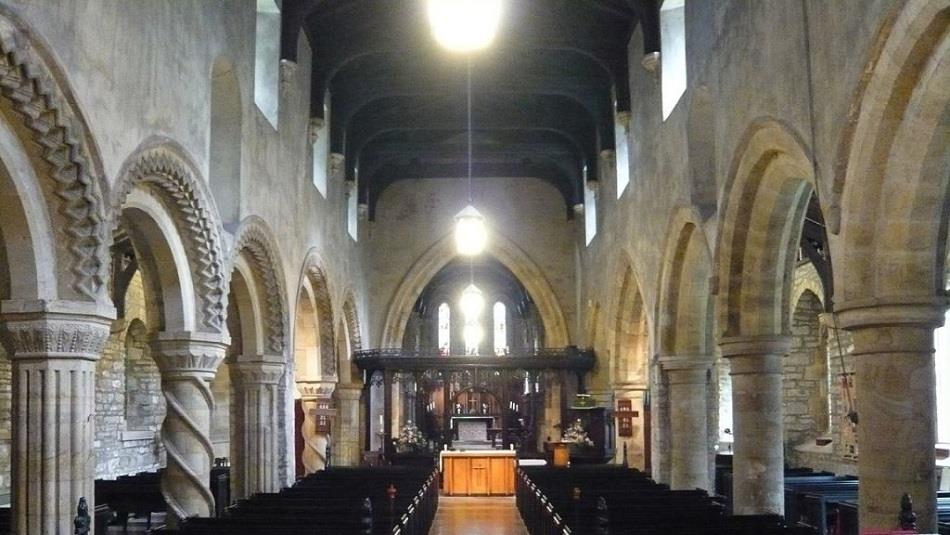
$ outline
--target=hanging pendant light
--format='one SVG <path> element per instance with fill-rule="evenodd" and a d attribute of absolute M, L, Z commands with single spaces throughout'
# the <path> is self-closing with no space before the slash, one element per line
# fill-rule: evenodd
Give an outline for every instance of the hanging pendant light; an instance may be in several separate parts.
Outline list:
<path fill-rule="evenodd" d="M 460 308 L 464 317 L 466 324 L 473 323 L 478 323 L 485 305 L 485 301 L 481 290 L 472 283 L 463 290 L 460 301 Z"/>
<path fill-rule="evenodd" d="M 455 238 L 457 253 L 464 256 L 477 256 L 483 252 L 487 243 L 487 233 L 484 218 L 475 207 L 469 204 L 455 216 L 456 225 L 455 228 Z"/>
<path fill-rule="evenodd" d="M 438 43 L 449 50 L 457 52 L 469 52 L 485 48 L 493 41 L 501 19 L 502 0 L 428 0 L 428 16 L 433 35 Z"/>

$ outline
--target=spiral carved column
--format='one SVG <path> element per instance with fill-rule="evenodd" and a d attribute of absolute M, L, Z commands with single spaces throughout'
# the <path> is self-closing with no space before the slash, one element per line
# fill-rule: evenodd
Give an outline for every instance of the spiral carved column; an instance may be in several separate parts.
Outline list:
<path fill-rule="evenodd" d="M 327 433 L 318 432 L 317 419 L 315 412 L 318 408 L 328 408 L 332 406 L 332 396 L 335 384 L 330 382 L 322 382 L 303 381 L 296 383 L 301 396 L 301 401 L 304 417 L 301 432 L 304 444 L 304 449 L 301 453 L 301 458 L 305 471 L 305 476 L 326 468 L 326 450 L 328 442 L 328 437 Z"/>
<path fill-rule="evenodd" d="M 279 415 L 278 392 L 279 382 L 284 372 L 284 366 L 280 361 L 266 360 L 240 361 L 233 366 L 235 402 L 231 405 L 236 429 L 232 430 L 231 449 L 232 468 L 231 475 L 232 499 L 237 500 L 258 493 L 278 491 L 280 487 L 279 470 L 278 439 L 281 435 L 277 424 Z"/>
<path fill-rule="evenodd" d="M 21 535 L 52 535 L 72 532 L 72 522 L 79 499 L 85 497 L 91 510 L 94 506 L 95 457 L 93 448 L 94 426 L 95 366 L 108 336 L 113 309 L 92 304 L 51 301 L 30 303 L 6 301 L 2 303 L 2 340 L 13 362 L 13 393 L 12 477 L 14 488 L 12 532 Z"/>
<path fill-rule="evenodd" d="M 152 353 L 162 373 L 162 387 L 166 402 L 167 412 L 160 432 L 167 456 L 167 466 L 162 477 L 161 488 L 168 507 L 168 523 L 174 528 L 181 519 L 192 516 L 210 517 L 215 508 L 214 499 L 209 488 L 210 471 L 214 456 L 210 436 L 210 422 L 214 402 L 210 387 L 210 383 L 225 354 L 226 344 L 218 337 L 199 337 L 195 333 L 178 337 L 162 332 L 152 343 Z"/>

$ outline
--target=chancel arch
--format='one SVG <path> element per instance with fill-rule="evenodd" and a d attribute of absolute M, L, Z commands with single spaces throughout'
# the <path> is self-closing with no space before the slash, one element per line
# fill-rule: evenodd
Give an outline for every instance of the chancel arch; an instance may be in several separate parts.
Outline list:
<path fill-rule="evenodd" d="M 670 444 L 669 460 L 661 458 L 661 466 L 669 465 L 671 489 L 711 488 L 711 462 L 715 450 L 713 446 L 718 435 L 716 382 L 710 379 L 715 363 L 712 338 L 712 305 L 709 293 L 709 282 L 712 270 L 710 253 L 702 228 L 700 214 L 682 207 L 674 213 L 669 226 L 661 277 L 658 322 L 658 361 L 663 397 L 657 395 L 657 405 L 664 420 L 657 427 L 657 434 Z"/>
<path fill-rule="evenodd" d="M 162 384 L 167 410 L 161 433 L 167 456 L 167 464 L 163 477 L 162 492 L 169 507 L 168 521 L 173 525 L 190 515 L 208 516 L 214 509 L 214 499 L 208 487 L 214 451 L 210 436 L 213 400 L 210 384 L 229 344 L 225 318 L 227 303 L 226 262 L 221 243 L 220 219 L 196 168 L 177 145 L 165 140 L 157 140 L 144 144 L 124 165 L 115 189 L 114 224 L 118 230 L 129 236 L 142 277 L 151 338 L 150 350 L 162 373 Z"/>
<path fill-rule="evenodd" d="M 860 80 L 837 154 L 834 193 L 839 210 L 842 269 L 835 272 L 838 295 L 834 308 L 842 326 L 854 335 L 859 445 L 860 501 L 878 506 L 860 509 L 860 530 L 887 528 L 905 491 L 917 503 L 918 527 L 927 532 L 936 529 L 934 490 L 936 476 L 933 458 L 934 430 L 934 328 L 942 324 L 948 300 L 944 284 L 950 190 L 950 3 L 945 0 L 923 0 L 901 4 L 882 25 Z M 874 388 L 875 396 L 860 396 L 861 390 Z M 895 440 L 876 440 L 885 435 Z"/>
<path fill-rule="evenodd" d="M 536 305 L 542 321 L 547 345 L 551 347 L 561 347 L 568 344 L 569 337 L 566 321 L 555 293 L 538 265 L 512 241 L 497 232 L 493 232 L 488 242 L 485 254 L 495 259 L 507 268 L 525 287 Z M 453 236 L 447 235 L 431 247 L 417 259 L 399 285 L 389 305 L 381 341 L 381 347 L 401 347 L 405 332 L 413 307 L 424 289 L 435 275 L 457 256 Z"/>
<path fill-rule="evenodd" d="M 294 357 L 296 392 L 298 403 L 297 470 L 299 475 L 310 474 L 326 467 L 326 451 L 330 429 L 324 423 L 330 421 L 315 414 L 319 410 L 332 409 L 332 396 L 337 382 L 337 359 L 335 353 L 333 314 L 329 285 L 322 259 L 316 251 L 311 251 L 305 261 L 298 291 L 294 333 Z"/>
<path fill-rule="evenodd" d="M 782 360 L 789 350 L 789 303 L 793 268 L 797 257 L 804 218 L 814 187 L 813 168 L 809 153 L 799 137 L 784 124 L 768 118 L 754 122 L 740 141 L 724 189 L 716 255 L 717 331 L 722 356 L 729 360 L 732 379 L 736 463 L 741 459 L 742 469 L 735 472 L 735 514 L 782 513 L 784 509 L 782 484 L 784 458 L 782 444 L 762 437 L 782 436 Z"/>

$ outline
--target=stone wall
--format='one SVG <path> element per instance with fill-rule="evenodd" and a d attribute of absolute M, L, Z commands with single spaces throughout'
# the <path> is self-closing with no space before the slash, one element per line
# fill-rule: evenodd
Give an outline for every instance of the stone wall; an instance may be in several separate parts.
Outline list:
<path fill-rule="evenodd" d="M 97 366 L 96 399 L 96 477 L 110 479 L 122 475 L 155 470 L 165 465 L 164 450 L 160 442 L 159 430 L 165 414 L 165 400 L 161 392 L 159 371 L 149 354 L 145 341 L 146 329 L 145 297 L 140 274 L 136 274 L 131 281 L 126 296 L 125 317 L 117 319 Z"/>
<path fill-rule="evenodd" d="M 792 342 L 791 351 L 783 362 L 784 438 L 786 449 L 812 439 L 827 430 L 829 404 L 828 399 L 828 358 L 823 338 L 825 334 L 819 323 L 819 317 L 823 310 L 820 298 L 808 289 L 799 296 L 790 320 Z"/>

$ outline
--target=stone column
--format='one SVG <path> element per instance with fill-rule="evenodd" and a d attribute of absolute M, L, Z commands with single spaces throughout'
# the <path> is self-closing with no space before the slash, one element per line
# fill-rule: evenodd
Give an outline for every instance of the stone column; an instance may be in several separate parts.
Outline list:
<path fill-rule="evenodd" d="M 671 444 L 671 490 L 685 490 L 699 488 L 707 490 L 711 489 L 709 478 L 707 412 L 707 373 L 712 363 L 712 358 L 708 356 L 682 356 L 666 355 L 659 358 L 660 364 L 667 377 L 669 387 Z"/>
<path fill-rule="evenodd" d="M 783 486 L 784 482 L 782 359 L 790 350 L 791 340 L 788 336 L 752 336 L 727 338 L 719 341 L 723 357 L 729 359 L 733 384 L 734 451 L 733 470 L 734 515 L 765 514 L 784 514 Z"/>
<path fill-rule="evenodd" d="M 631 410 L 636 414 L 632 416 L 632 435 L 628 437 L 620 437 L 618 425 L 615 429 L 615 447 L 614 464 L 622 464 L 624 460 L 624 443 L 627 447 L 627 462 L 629 467 L 645 471 L 647 467 L 647 438 L 646 434 L 648 430 L 645 411 L 645 396 L 647 389 L 643 383 L 622 383 L 615 384 L 610 395 L 613 400 L 612 404 L 616 410 L 619 401 L 624 400 L 630 401 Z"/>
<path fill-rule="evenodd" d="M 235 427 L 232 431 L 231 446 L 231 484 L 232 500 L 246 498 L 256 493 L 275 492 L 280 490 L 278 440 L 282 433 L 278 426 L 280 409 L 278 398 L 279 383 L 284 371 L 284 366 L 280 359 L 269 358 L 249 360 L 239 360 L 232 367 L 234 382 L 233 391 L 235 398 L 232 404 L 232 419 Z"/>
<path fill-rule="evenodd" d="M 361 461 L 360 440 L 360 400 L 362 389 L 360 385 L 351 385 L 340 385 L 336 390 L 335 394 L 337 399 L 338 415 L 338 423 L 336 437 L 336 445 L 334 453 L 334 463 L 338 466 L 359 466 Z"/>
<path fill-rule="evenodd" d="M 301 402 L 304 415 L 304 421 L 302 425 L 301 432 L 304 443 L 304 450 L 301 455 L 301 459 L 304 466 L 305 476 L 326 468 L 326 449 L 329 437 L 324 433 L 318 433 L 315 411 L 320 406 L 328 407 L 332 405 L 332 399 L 335 383 L 322 381 L 298 381 L 297 386 L 301 396 Z"/>
<path fill-rule="evenodd" d="M 12 360 L 12 433 L 13 533 L 20 535 L 54 535 L 71 532 L 79 498 L 85 497 L 92 511 L 94 505 L 95 454 L 94 449 L 95 366 L 108 336 L 114 308 L 90 303 L 51 301 L 24 302 L 6 301 L 0 303 L 2 341 Z"/>
<path fill-rule="evenodd" d="M 935 409 L 934 329 L 942 325 L 947 304 L 947 298 L 923 298 L 918 301 L 888 302 L 880 300 L 843 303 L 837 307 L 840 325 L 854 334 L 855 389 L 857 413 L 858 467 L 861 481 L 859 492 L 859 517 L 860 531 L 897 529 L 901 495 L 911 494 L 917 516 L 917 526 L 921 533 L 936 532 Z"/>
<path fill-rule="evenodd" d="M 152 354 L 162 374 L 162 387 L 167 409 L 161 432 L 162 441 L 167 453 L 167 465 L 161 480 L 161 488 L 168 507 L 168 523 L 175 528 L 180 520 L 192 516 L 210 517 L 215 509 L 214 498 L 209 489 L 210 471 L 214 456 L 210 435 L 211 415 L 214 403 L 210 383 L 224 358 L 228 340 L 220 335 L 192 333 L 159 333 L 151 343 Z"/>

